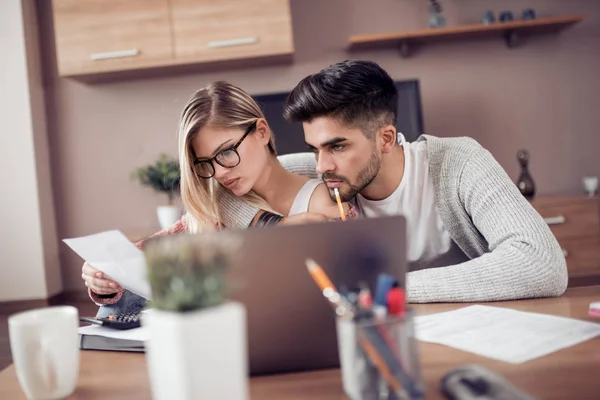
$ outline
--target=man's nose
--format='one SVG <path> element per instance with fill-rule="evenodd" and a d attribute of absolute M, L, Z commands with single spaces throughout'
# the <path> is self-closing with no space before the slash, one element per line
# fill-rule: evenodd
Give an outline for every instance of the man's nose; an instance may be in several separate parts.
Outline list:
<path fill-rule="evenodd" d="M 327 153 L 321 152 L 318 156 L 317 160 L 316 171 L 319 174 L 323 174 L 327 172 L 330 172 L 335 170 L 335 164 L 334 164 L 332 159 L 331 158 Z"/>

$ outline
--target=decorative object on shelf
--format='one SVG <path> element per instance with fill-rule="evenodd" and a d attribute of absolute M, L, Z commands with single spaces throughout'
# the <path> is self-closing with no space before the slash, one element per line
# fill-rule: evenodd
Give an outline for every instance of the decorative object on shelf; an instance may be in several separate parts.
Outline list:
<path fill-rule="evenodd" d="M 446 26 L 446 21 L 442 13 L 443 10 L 439 0 L 430 0 L 429 26 L 431 28 L 440 28 Z"/>
<path fill-rule="evenodd" d="M 184 400 L 201 399 L 248 399 L 248 360 L 246 311 L 243 305 L 227 300 L 232 290 L 226 276 L 240 251 L 241 239 L 233 233 L 221 233 L 214 235 L 180 235 L 149 240 L 144 249 L 148 268 L 148 277 L 152 291 L 152 309 L 142 315 L 142 325 L 148 329 L 150 338 L 146 344 L 146 356 L 153 399 L 160 400 L 180 399 Z"/>
<path fill-rule="evenodd" d="M 525 9 L 522 14 L 522 19 L 525 20 L 534 20 L 536 17 L 535 11 L 532 9 Z"/>
<path fill-rule="evenodd" d="M 158 192 L 167 194 L 169 204 L 157 207 L 157 213 L 160 226 L 162 229 L 169 227 L 178 221 L 181 216 L 181 208 L 174 204 L 175 196 L 179 193 L 180 183 L 180 174 L 178 162 L 164 154 L 162 154 L 155 164 L 140 168 L 133 172 L 132 176 L 138 179 L 142 185 L 150 187 Z"/>
<path fill-rule="evenodd" d="M 530 174 L 528 169 L 529 159 L 529 154 L 527 150 L 519 150 L 517 154 L 517 159 L 520 164 L 521 170 L 519 177 L 517 181 L 517 186 L 520 191 L 524 197 L 528 199 L 532 199 L 535 195 L 535 184 Z"/>
<path fill-rule="evenodd" d="M 500 13 L 499 17 L 499 21 L 502 22 L 509 22 L 514 20 L 514 18 L 512 12 L 508 11 L 504 11 Z"/>
<path fill-rule="evenodd" d="M 599 184 L 599 180 L 597 176 L 587 176 L 582 178 L 582 182 L 585 192 L 591 197 L 593 197 L 596 193 L 598 189 Z"/>
<path fill-rule="evenodd" d="M 484 12 L 481 17 L 481 23 L 485 25 L 487 25 L 491 24 L 495 22 L 495 16 L 493 12 L 494 11 L 488 10 Z"/>
<path fill-rule="evenodd" d="M 352 51 L 372 48 L 391 47 L 400 48 L 400 56 L 408 57 L 412 54 L 411 49 L 429 43 L 438 42 L 445 42 L 451 40 L 463 40 L 494 37 L 495 36 L 503 38 L 509 48 L 515 46 L 519 35 L 522 31 L 528 36 L 545 33 L 558 33 L 581 22 L 583 18 L 580 14 L 571 16 L 538 18 L 533 21 L 517 21 L 510 23 L 497 23 L 486 25 L 480 23 L 449 27 L 442 29 L 424 29 L 412 31 L 407 31 L 361 34 L 352 35 L 348 39 L 349 44 L 348 50 Z"/>

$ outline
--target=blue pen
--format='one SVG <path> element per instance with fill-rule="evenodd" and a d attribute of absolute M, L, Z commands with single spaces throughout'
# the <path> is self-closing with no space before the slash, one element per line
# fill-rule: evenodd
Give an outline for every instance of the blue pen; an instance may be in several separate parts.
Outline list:
<path fill-rule="evenodd" d="M 392 276 L 385 273 L 380 273 L 377 278 L 376 288 L 374 298 L 374 303 L 381 306 L 387 306 L 387 297 L 389 292 L 393 287 L 397 280 Z"/>

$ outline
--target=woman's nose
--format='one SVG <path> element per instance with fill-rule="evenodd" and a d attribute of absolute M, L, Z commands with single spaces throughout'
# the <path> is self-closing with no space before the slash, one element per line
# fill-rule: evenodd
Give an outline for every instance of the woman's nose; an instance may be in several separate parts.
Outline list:
<path fill-rule="evenodd" d="M 217 179 L 219 179 L 226 175 L 227 173 L 230 169 L 228 168 L 226 168 L 215 162 L 213 162 L 213 167 L 215 172 L 214 177 Z"/>

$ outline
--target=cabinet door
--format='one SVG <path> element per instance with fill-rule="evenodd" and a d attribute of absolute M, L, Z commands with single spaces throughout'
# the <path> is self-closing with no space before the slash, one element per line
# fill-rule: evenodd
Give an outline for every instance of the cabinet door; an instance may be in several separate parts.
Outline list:
<path fill-rule="evenodd" d="M 157 66 L 173 61 L 172 40 L 170 26 L 168 0 L 53 0 L 53 6 L 55 39 L 59 72 L 60 76 L 70 76 L 142 68 L 152 66 Z"/>
<path fill-rule="evenodd" d="M 217 61 L 290 54 L 293 52 L 293 41 L 289 0 L 171 0 L 175 49 L 175 56 L 178 60 L 203 61 Z"/>

